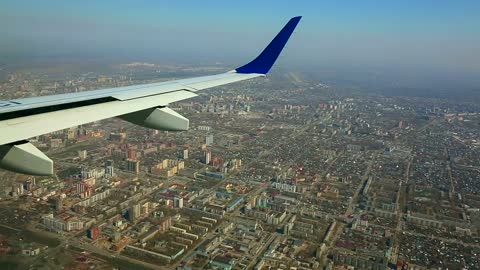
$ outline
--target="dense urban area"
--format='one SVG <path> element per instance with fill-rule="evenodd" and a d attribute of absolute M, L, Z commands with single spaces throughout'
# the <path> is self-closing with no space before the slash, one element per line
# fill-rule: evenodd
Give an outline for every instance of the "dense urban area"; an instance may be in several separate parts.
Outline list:
<path fill-rule="evenodd" d="M 480 104 L 433 98 L 369 95 L 357 90 L 341 89 L 294 72 L 284 72 L 280 69 L 271 76 L 203 91 L 199 97 L 169 105 L 173 109 L 190 120 L 190 130 L 185 132 L 169 132 L 146 129 L 118 119 L 110 119 L 39 136 L 29 140 L 55 161 L 55 177 L 33 177 L 0 170 L 0 269 L 435 269 L 480 269 Z M 0 100 L 108 88 L 223 72 L 222 66 L 193 67 L 135 62 L 87 72 L 82 66 L 73 71 L 56 67 L 21 69 L 8 73 L 0 84 Z"/>

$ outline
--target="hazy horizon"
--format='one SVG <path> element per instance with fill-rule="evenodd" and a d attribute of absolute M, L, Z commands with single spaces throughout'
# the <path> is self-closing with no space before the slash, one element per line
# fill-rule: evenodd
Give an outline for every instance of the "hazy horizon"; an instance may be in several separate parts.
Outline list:
<path fill-rule="evenodd" d="M 303 19 L 278 64 L 282 67 L 303 71 L 336 72 L 338 77 L 345 73 L 368 73 L 377 78 L 411 86 L 422 85 L 440 86 L 444 84 L 450 88 L 455 86 L 479 89 L 480 79 L 480 20 L 476 13 L 480 4 L 472 1 L 405 1 L 393 3 L 374 1 L 344 1 L 336 3 L 298 1 L 293 4 L 288 1 L 243 1 L 233 6 L 220 1 L 207 1 L 200 3 L 163 3 L 159 1 L 113 2 L 109 1 L 72 3 L 57 1 L 30 2 L 26 1 L 5 1 L 0 12 L 0 23 L 6 27 L 1 27 L 0 55 L 3 63 L 34 61 L 53 58 L 123 60 L 132 60 L 173 63 L 200 64 L 221 63 L 234 68 L 256 56 L 291 16 L 303 15 Z"/>

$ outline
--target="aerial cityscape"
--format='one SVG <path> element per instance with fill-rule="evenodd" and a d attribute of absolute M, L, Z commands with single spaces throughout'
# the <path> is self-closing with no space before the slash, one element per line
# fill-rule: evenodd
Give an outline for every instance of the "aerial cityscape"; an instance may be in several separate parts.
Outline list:
<path fill-rule="evenodd" d="M 154 1 L 89 3 L 68 3 L 49 0 L 29 3 L 22 1 L 0 4 L 0 133 L 0 269 L 79 270 L 95 269 L 134 270 L 160 269 L 285 270 L 452 270 L 480 269 L 480 34 L 477 24 L 479 4 L 406 1 L 388 4 L 370 0 L 339 3 L 273 2 L 247 0 L 233 8 L 219 0 L 166 4 Z"/>
<path fill-rule="evenodd" d="M 270 78 L 239 83 L 204 92 L 199 97 L 170 106 L 191 120 L 191 126 L 188 132 L 166 132 L 138 127 L 118 119 L 106 120 L 36 137 L 29 141 L 54 159 L 56 175 L 52 177 L 35 177 L 1 171 L 1 253 L 8 263 L 31 269 L 79 269 L 116 267 L 120 269 L 279 269 L 411 269 L 475 269 L 480 263 L 480 183 L 479 104 L 462 104 L 445 100 L 339 94 L 339 90 L 292 72 L 272 74 Z M 80 91 L 150 82 L 152 74 L 181 72 L 200 73 L 221 68 L 213 66 L 190 68 L 135 62 L 114 66 L 110 73 L 72 73 L 62 78 L 57 77 L 59 70 L 44 69 L 11 73 L 1 85 L 2 99 L 6 100 L 25 95 Z"/>

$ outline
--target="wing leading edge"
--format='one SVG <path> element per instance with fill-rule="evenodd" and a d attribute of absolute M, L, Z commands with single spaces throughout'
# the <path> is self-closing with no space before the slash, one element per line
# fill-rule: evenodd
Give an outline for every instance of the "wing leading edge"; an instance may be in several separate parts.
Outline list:
<path fill-rule="evenodd" d="M 251 62 L 230 72 L 214 75 L 164 82 L 82 92 L 4 101 L 0 101 L 0 168 L 22 173 L 36 175 L 53 175 L 53 162 L 26 140 L 32 137 L 67 128 L 113 117 L 117 117 L 139 125 L 162 130 L 188 130 L 188 119 L 167 108 L 168 104 L 197 96 L 196 92 L 204 89 L 259 77 L 265 76 L 271 68 L 283 49 L 298 23 L 301 17 L 296 17 L 291 19 L 263 51 Z"/>

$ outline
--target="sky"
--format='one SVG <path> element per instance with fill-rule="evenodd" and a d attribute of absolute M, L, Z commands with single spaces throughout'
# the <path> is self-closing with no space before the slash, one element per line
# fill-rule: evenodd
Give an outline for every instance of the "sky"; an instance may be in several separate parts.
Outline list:
<path fill-rule="evenodd" d="M 330 0 L 266 0 L 220 1 L 199 0 L 151 1 L 107 1 L 64 1 L 44 0 L 40 1 L 2 0 L 0 4 L 0 56 L 4 59 L 14 60 L 18 58 L 75 56 L 90 57 L 107 56 L 129 59 L 147 59 L 189 63 L 224 63 L 241 65 L 256 56 L 291 17 L 301 15 L 303 18 L 283 54 L 279 64 L 283 67 L 298 66 L 342 69 L 347 68 L 386 70 L 414 70 L 420 72 L 432 71 L 476 78 L 480 76 L 480 0 L 404 0 L 400 1 L 380 0 Z"/>

